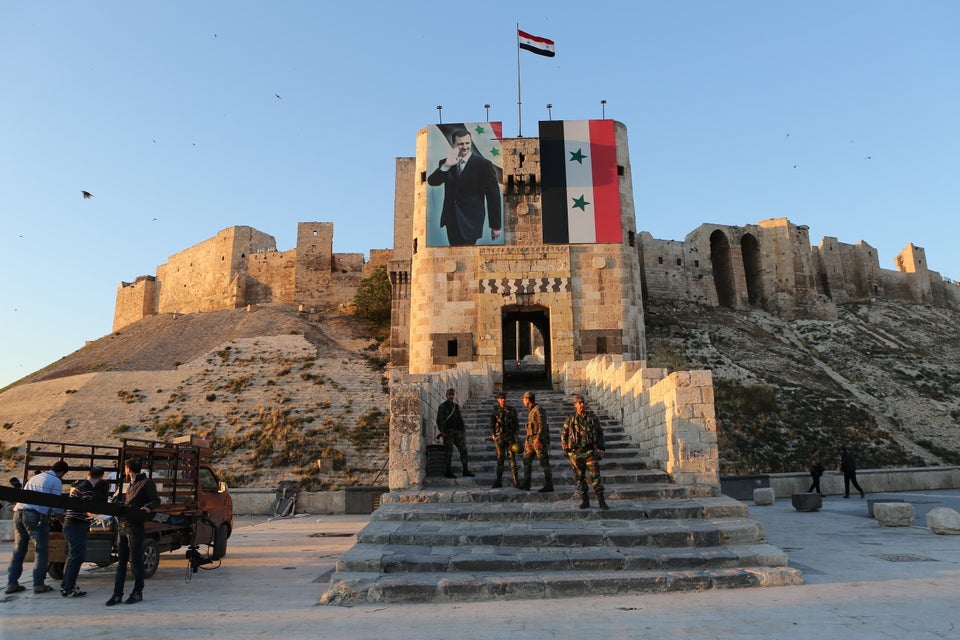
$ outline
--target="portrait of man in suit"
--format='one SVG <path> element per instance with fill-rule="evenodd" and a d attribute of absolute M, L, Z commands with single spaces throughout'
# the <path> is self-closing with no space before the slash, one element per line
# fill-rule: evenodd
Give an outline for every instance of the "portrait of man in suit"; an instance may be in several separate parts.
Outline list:
<path fill-rule="evenodd" d="M 494 164 L 480 153 L 471 131 L 462 126 L 449 130 L 444 137 L 450 145 L 447 153 L 428 177 L 427 184 L 433 187 L 443 187 L 442 206 L 439 217 L 439 226 L 445 230 L 447 245 L 452 246 L 467 246 L 479 244 L 502 244 L 502 197 L 498 172 Z M 495 153 L 499 152 L 499 146 L 494 146 L 490 149 Z M 433 246 L 442 245 L 442 242 L 427 242 Z M 485 236 L 485 228 L 489 228 L 489 236 Z M 491 138 L 498 144 L 498 138 Z M 482 126 L 477 128 L 486 131 Z"/>

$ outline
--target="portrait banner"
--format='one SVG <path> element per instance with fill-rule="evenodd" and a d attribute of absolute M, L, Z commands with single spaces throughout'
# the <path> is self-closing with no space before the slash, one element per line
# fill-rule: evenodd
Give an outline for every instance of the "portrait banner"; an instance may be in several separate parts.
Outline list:
<path fill-rule="evenodd" d="M 473 122 L 432 125 L 427 127 L 427 145 L 425 162 L 427 177 L 426 209 L 427 245 L 433 247 L 450 246 L 503 245 L 503 215 L 502 122 Z"/>

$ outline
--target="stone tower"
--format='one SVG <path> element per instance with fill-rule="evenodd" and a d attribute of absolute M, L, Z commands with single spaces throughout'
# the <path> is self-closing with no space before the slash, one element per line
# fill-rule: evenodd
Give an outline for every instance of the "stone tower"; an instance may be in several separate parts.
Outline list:
<path fill-rule="evenodd" d="M 395 215 L 395 251 L 388 268 L 393 286 L 393 364 L 408 367 L 410 373 L 435 372 L 461 363 L 476 362 L 506 369 L 528 356 L 542 363 L 545 382 L 555 385 L 562 363 L 608 354 L 630 360 L 646 359 L 636 227 L 626 126 L 616 121 L 541 122 L 541 138 L 500 138 L 499 123 L 469 123 L 426 127 L 418 132 L 416 158 L 397 160 Z M 502 221 L 489 211 L 482 238 L 467 246 L 451 246 L 438 223 L 449 196 L 436 173 L 456 140 L 466 140 L 466 130 L 472 133 L 473 152 L 493 160 L 502 199 Z M 502 231 L 494 237 L 491 222 L 502 224 Z M 585 165 L 593 167 L 584 178 Z"/>

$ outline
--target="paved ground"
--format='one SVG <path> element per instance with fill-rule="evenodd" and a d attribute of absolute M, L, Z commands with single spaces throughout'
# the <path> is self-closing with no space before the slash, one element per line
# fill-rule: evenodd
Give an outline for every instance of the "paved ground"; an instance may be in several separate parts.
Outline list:
<path fill-rule="evenodd" d="M 69 637 L 73 640 L 125 638 L 278 638 L 423 639 L 541 638 L 806 639 L 818 637 L 888 639 L 952 639 L 960 637 L 960 536 L 937 536 L 925 528 L 924 514 L 936 505 L 960 509 L 960 490 L 869 495 L 901 498 L 914 504 L 918 516 L 912 528 L 881 528 L 867 514 L 866 501 L 828 497 L 819 513 L 797 513 L 785 498 L 768 507 L 750 507 L 752 516 L 763 523 L 769 541 L 788 551 L 792 564 L 804 570 L 807 584 L 797 587 L 548 600 L 426 605 L 377 605 L 346 608 L 315 606 L 338 556 L 353 544 L 353 536 L 368 520 L 362 516 L 309 516 L 273 521 L 262 518 L 244 518 L 231 539 L 229 553 L 220 569 L 195 573 L 188 584 L 182 552 L 167 553 L 156 576 L 148 581 L 143 603 L 106 608 L 103 604 L 112 590 L 113 569 L 86 568 L 79 582 L 91 593 L 83 599 L 62 599 L 57 592 L 36 597 L 32 592 L 0 597 L 0 628 L 3 638 Z M 11 543 L 2 543 L 0 558 L 9 559 Z"/>

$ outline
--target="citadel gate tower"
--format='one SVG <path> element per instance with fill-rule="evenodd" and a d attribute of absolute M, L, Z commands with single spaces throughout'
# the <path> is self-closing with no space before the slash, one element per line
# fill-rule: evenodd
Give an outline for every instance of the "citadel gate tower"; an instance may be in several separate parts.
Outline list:
<path fill-rule="evenodd" d="M 542 384 L 556 388 L 561 363 L 608 354 L 630 360 L 646 360 L 635 215 L 626 126 L 613 120 L 541 121 L 539 138 L 502 138 L 500 122 L 431 125 L 418 131 L 416 158 L 398 158 L 396 176 L 394 255 L 388 266 L 393 289 L 392 361 L 412 374 L 434 372 L 462 363 L 478 362 L 508 372 L 518 359 L 534 352 L 543 354 Z M 456 164 L 458 149 L 468 148 L 471 155 L 464 169 Z M 496 190 L 480 184 L 493 178 Z"/>

